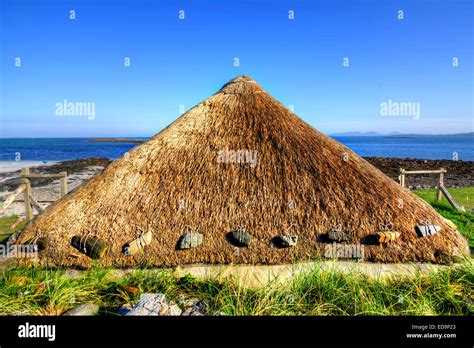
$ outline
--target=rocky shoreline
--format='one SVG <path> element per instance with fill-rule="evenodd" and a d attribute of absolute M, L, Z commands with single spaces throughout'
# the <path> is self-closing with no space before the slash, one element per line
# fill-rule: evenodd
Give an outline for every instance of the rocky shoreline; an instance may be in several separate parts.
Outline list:
<path fill-rule="evenodd" d="M 444 177 L 444 186 L 449 188 L 474 187 L 474 161 L 450 160 L 431 160 L 404 158 L 363 157 L 363 158 L 376 167 L 392 179 L 398 181 L 399 171 L 400 167 L 406 170 L 434 170 L 444 168 L 447 172 Z M 428 175 L 421 174 L 419 175 L 409 175 L 405 178 L 407 187 L 424 188 L 434 188 L 437 184 L 440 176 L 436 174 Z"/>

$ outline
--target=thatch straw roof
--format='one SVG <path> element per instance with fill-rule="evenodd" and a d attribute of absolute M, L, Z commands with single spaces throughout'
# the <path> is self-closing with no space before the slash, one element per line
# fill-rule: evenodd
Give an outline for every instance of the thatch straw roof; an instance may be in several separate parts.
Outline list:
<path fill-rule="evenodd" d="M 324 255 L 326 245 L 324 237 L 327 232 L 337 227 L 349 237 L 349 243 L 365 243 L 365 256 L 368 260 L 385 262 L 416 261 L 443 262 L 466 250 L 466 240 L 427 204 L 396 183 L 343 145 L 319 132 L 292 113 L 247 75 L 233 79 L 212 96 L 195 106 L 147 142 L 133 149 L 112 163 L 104 172 L 51 206 L 34 221 L 19 237 L 19 242 L 24 242 L 38 235 L 46 236 L 49 241 L 45 250 L 41 251 L 41 259 L 58 264 L 88 267 L 93 261 L 70 245 L 73 236 L 93 236 L 102 239 L 108 246 L 106 253 L 98 262 L 103 265 L 127 266 L 136 265 L 174 265 L 196 263 L 253 263 L 276 264 L 316 258 Z M 366 243 L 386 223 L 393 223 L 393 231 L 400 231 L 400 237 L 384 246 Z M 152 231 L 152 242 L 136 255 L 126 256 L 122 247 L 136 238 L 140 232 Z M 189 231 L 202 234 L 202 245 L 178 251 L 178 244 L 183 235 Z M 229 232 L 236 230 L 247 231 L 252 238 L 248 247 L 237 248 L 229 241 Z M 422 220 L 442 227 L 441 231 L 429 237 L 419 237 L 414 227 Z M 271 243 L 274 237 L 286 233 L 298 237 L 296 247 L 278 248 Z"/>

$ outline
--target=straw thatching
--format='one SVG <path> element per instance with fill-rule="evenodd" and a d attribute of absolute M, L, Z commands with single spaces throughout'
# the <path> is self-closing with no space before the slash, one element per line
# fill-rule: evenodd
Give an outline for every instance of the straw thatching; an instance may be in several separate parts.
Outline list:
<path fill-rule="evenodd" d="M 70 245 L 73 236 L 98 237 L 107 244 L 107 251 L 97 262 L 102 265 L 128 266 L 133 265 L 174 265 L 196 263 L 285 263 L 322 257 L 326 246 L 324 236 L 331 230 L 340 231 L 351 240 L 342 243 L 365 243 L 365 260 L 386 262 L 417 261 L 442 262 L 466 252 L 466 242 L 460 234 L 429 206 L 344 146 L 314 129 L 265 92 L 257 83 L 247 76 L 240 76 L 225 85 L 217 93 L 195 106 L 151 139 L 113 162 L 104 172 L 51 206 L 34 221 L 19 237 L 18 241 L 23 242 L 39 236 L 46 236 L 49 240 L 45 250 L 41 251 L 41 259 L 50 263 L 88 267 L 93 260 Z M 123 247 L 145 232 L 152 232 L 152 242 L 134 255 L 124 255 Z M 400 232 L 400 236 L 389 243 L 375 244 L 368 242 L 387 223 L 392 223 L 392 230 Z M 416 226 L 421 220 L 440 226 L 442 230 L 437 234 L 422 238 L 416 233 Z M 286 248 L 278 248 L 272 242 L 278 235 L 295 244 Z M 248 245 L 234 245 L 228 237 L 248 238 Z M 184 237 L 188 243 L 185 250 L 178 247 Z"/>

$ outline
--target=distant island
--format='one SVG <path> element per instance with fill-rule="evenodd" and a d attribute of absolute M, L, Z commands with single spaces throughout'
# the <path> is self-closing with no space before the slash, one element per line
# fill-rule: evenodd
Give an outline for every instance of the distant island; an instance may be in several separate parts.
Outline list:
<path fill-rule="evenodd" d="M 372 131 L 370 132 L 347 132 L 330 134 L 328 135 L 332 137 L 345 136 L 350 136 L 361 137 L 370 136 L 393 137 L 417 137 L 430 136 L 428 137 L 437 136 L 474 136 L 474 132 L 463 133 L 449 134 L 405 134 L 398 132 L 393 132 L 385 134 Z"/>
<path fill-rule="evenodd" d="M 126 143 L 142 143 L 146 141 L 146 140 L 139 139 L 123 138 L 90 138 L 86 140 L 90 142 L 112 142 L 117 143 L 115 142 Z"/>
<path fill-rule="evenodd" d="M 449 134 L 405 134 L 398 132 L 393 132 L 384 134 L 377 132 L 371 131 L 369 132 L 348 132 L 329 134 L 329 136 L 334 137 L 342 137 L 346 136 L 357 137 L 391 137 L 395 138 L 418 137 L 447 136 L 453 137 L 460 136 L 474 136 L 474 132 L 465 133 Z M 126 138 L 120 137 L 114 138 L 103 137 L 101 138 L 90 138 L 86 141 L 93 142 L 122 143 L 142 143 L 148 140 L 146 139 L 142 139 Z"/>
<path fill-rule="evenodd" d="M 392 132 L 387 134 L 383 134 L 378 132 L 372 131 L 368 132 L 345 132 L 339 133 L 329 134 L 329 136 L 388 136 L 399 135 L 402 133 L 396 132 Z"/>

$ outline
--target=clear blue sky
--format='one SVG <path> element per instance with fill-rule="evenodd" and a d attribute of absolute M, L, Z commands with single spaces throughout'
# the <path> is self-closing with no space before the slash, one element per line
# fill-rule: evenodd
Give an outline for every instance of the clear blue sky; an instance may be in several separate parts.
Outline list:
<path fill-rule="evenodd" d="M 363 131 L 426 133 L 451 133 L 473 131 L 473 1 L 253 1 L 102 1 L 0 0 L 1 80 L 0 137 L 40 137 L 151 136 L 178 117 L 180 104 L 188 109 L 217 90 L 235 75 L 248 74 L 285 105 L 293 105 L 296 114 L 324 133 Z M 420 103 L 420 118 L 380 116 L 380 103 L 390 100 Z M 96 118 L 62 116 L 55 115 L 55 104 L 64 100 L 76 102 L 95 102 Z M 123 64 L 124 57 L 131 57 L 131 66 L 127 69 Z M 459 68 L 452 67 L 452 57 L 459 57 Z M 76 20 L 69 20 L 69 10 L 76 10 Z M 288 10 L 295 10 L 295 20 L 288 20 Z M 21 57 L 21 68 L 15 67 L 15 57 Z M 185 10 L 185 20 L 178 19 L 180 9 Z M 397 12 L 404 10 L 404 20 L 397 19 Z M 343 57 L 348 57 L 350 66 L 343 67 Z M 234 57 L 240 58 L 240 67 L 234 67 Z"/>

